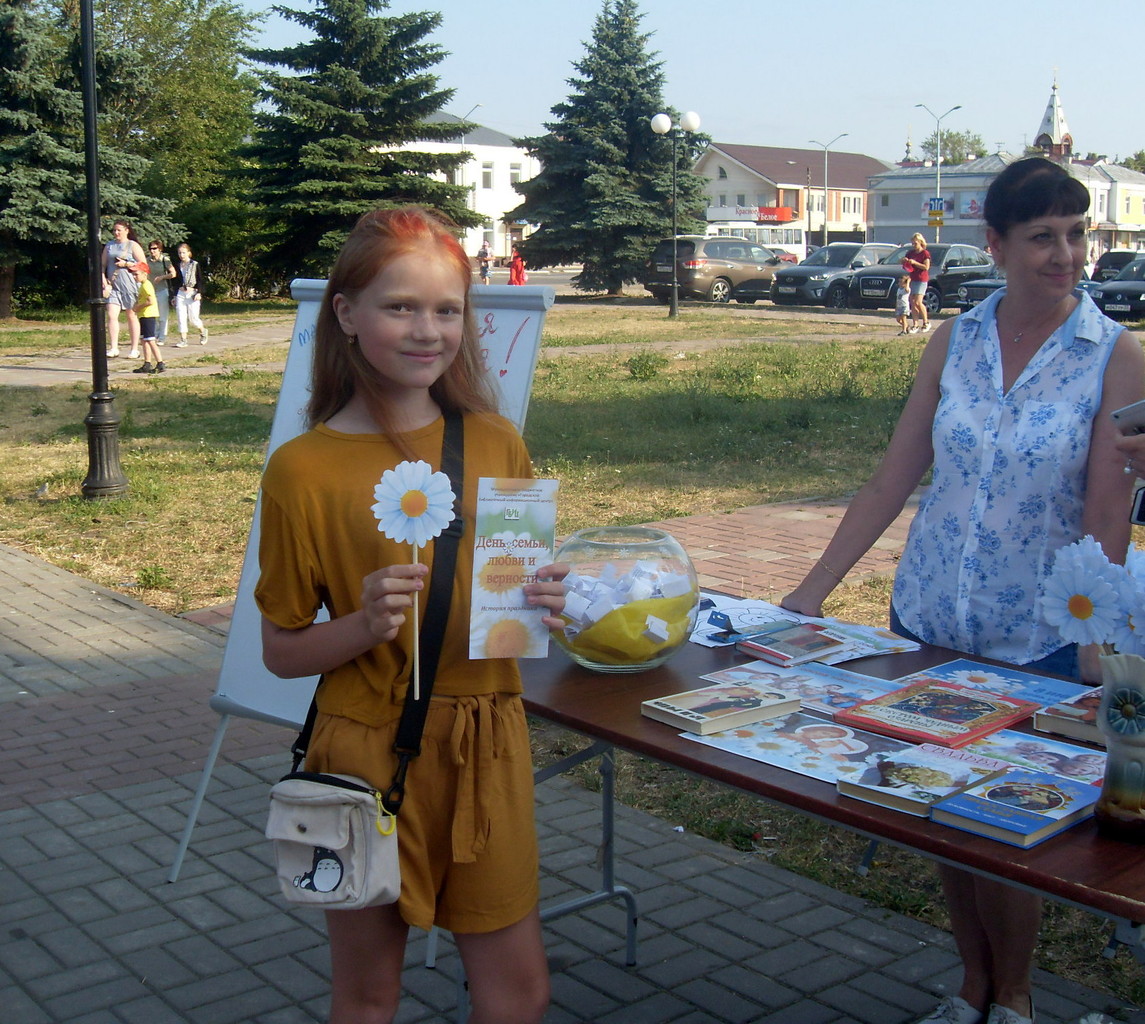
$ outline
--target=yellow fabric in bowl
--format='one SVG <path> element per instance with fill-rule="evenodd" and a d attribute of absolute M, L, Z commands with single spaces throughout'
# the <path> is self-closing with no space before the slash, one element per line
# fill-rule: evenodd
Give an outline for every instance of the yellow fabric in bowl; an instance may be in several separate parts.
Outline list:
<path fill-rule="evenodd" d="M 603 664 L 638 664 L 652 659 L 667 649 L 674 648 L 686 640 L 691 622 L 691 612 L 696 602 L 697 594 L 693 593 L 673 598 L 652 598 L 634 601 L 613 610 L 591 626 L 583 630 L 571 641 L 564 641 L 565 645 L 585 659 Z M 649 615 L 667 623 L 669 636 L 665 642 L 654 642 L 643 635 Z"/>

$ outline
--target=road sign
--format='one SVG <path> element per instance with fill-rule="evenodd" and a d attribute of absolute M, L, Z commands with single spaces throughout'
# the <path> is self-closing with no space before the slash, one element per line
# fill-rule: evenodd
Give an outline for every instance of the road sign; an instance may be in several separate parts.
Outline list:
<path fill-rule="evenodd" d="M 929 210 L 932 216 L 936 213 L 940 215 L 944 212 L 944 200 L 940 197 L 929 198 Z"/>

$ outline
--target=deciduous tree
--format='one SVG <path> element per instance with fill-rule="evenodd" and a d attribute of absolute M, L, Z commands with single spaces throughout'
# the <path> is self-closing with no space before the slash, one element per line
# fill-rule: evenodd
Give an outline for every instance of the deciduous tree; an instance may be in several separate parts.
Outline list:
<path fill-rule="evenodd" d="M 971 157 L 984 155 L 986 151 L 982 136 L 969 130 L 963 131 L 941 130 L 941 155 L 943 164 L 961 164 Z M 937 142 L 938 138 L 937 133 L 933 132 L 921 145 L 925 157 L 934 160 L 938 154 Z"/>

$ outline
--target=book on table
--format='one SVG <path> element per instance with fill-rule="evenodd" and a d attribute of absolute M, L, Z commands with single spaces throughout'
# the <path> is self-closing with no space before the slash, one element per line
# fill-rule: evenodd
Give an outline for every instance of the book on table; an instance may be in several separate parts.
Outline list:
<path fill-rule="evenodd" d="M 913 742 L 927 742 L 950 747 L 962 747 L 982 737 L 1027 718 L 1040 707 L 1036 703 L 942 681 L 922 678 L 909 685 L 836 712 L 835 721 Z"/>
<path fill-rule="evenodd" d="M 901 677 L 897 681 L 899 685 L 907 685 L 920 679 L 937 679 L 988 692 L 1034 702 L 1044 707 L 1075 697 L 1084 691 L 1082 684 L 1069 680 L 1035 674 L 1013 666 L 988 665 L 968 659 L 958 659 Z"/>
<path fill-rule="evenodd" d="M 1031 847 L 1090 817 L 1101 791 L 1097 787 L 1048 773 L 1014 769 L 974 785 L 933 805 L 931 812 L 931 820 L 1022 848 Z"/>
<path fill-rule="evenodd" d="M 765 624 L 758 630 L 740 637 L 735 644 L 737 650 L 752 657 L 782 666 L 788 667 L 825 657 L 844 648 L 848 638 L 835 632 L 828 626 L 818 623 L 777 620 Z"/>
<path fill-rule="evenodd" d="M 901 751 L 871 755 L 864 763 L 860 774 L 848 777 L 840 776 L 836 783 L 837 789 L 843 795 L 923 817 L 928 817 L 932 804 L 1014 766 L 1002 760 L 972 756 L 961 757 L 962 751 L 936 747 L 926 750 L 919 747 L 911 747 Z"/>
<path fill-rule="evenodd" d="M 704 735 L 789 714 L 799 710 L 799 696 L 765 684 L 740 681 L 715 684 L 701 688 L 643 701 L 640 708 L 643 715 L 687 731 Z"/>
<path fill-rule="evenodd" d="M 1097 717 L 1102 695 L 1102 686 L 1084 690 L 1068 699 L 1041 709 L 1034 714 L 1033 725 L 1035 729 L 1105 746 L 1105 739 L 1097 724 Z"/>

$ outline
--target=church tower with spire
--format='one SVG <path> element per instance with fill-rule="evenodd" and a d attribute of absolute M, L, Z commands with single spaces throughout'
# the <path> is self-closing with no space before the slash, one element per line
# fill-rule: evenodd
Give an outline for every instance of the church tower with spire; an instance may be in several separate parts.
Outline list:
<path fill-rule="evenodd" d="M 1050 98 L 1032 146 L 1041 151 L 1043 155 L 1050 159 L 1067 161 L 1071 158 L 1073 149 L 1073 140 L 1066 122 L 1059 95 L 1055 69 L 1054 79 Z"/>

